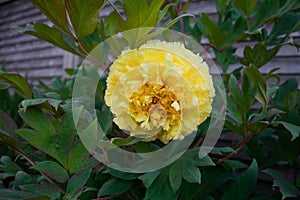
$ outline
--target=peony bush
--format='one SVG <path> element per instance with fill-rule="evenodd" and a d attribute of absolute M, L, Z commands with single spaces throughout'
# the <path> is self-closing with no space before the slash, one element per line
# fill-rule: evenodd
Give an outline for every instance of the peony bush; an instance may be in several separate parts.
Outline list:
<path fill-rule="evenodd" d="M 227 200 L 299 199 L 300 112 L 300 94 L 297 77 L 283 82 L 277 74 L 277 66 L 264 75 L 260 71 L 278 52 L 283 45 L 299 46 L 293 39 L 293 33 L 299 31 L 300 3 L 296 0 L 250 0 L 246 1 L 230 0 L 217 0 L 215 5 L 218 12 L 216 21 L 203 12 L 197 18 L 185 12 L 193 4 L 189 1 L 139 0 L 109 1 L 92 0 L 30 0 L 52 22 L 52 26 L 39 22 L 22 27 L 15 27 L 15 30 L 37 37 L 85 59 L 83 63 L 71 70 L 66 78 L 54 78 L 50 86 L 41 82 L 38 88 L 32 87 L 24 77 L 0 71 L 0 140 L 1 144 L 0 173 L 0 199 L 173 199 L 218 199 Z M 243 55 L 238 57 L 236 45 L 241 42 L 249 42 L 254 45 L 243 47 Z M 111 6 L 114 10 L 105 18 L 99 17 L 104 6 Z M 214 70 L 215 63 L 220 71 Z"/>

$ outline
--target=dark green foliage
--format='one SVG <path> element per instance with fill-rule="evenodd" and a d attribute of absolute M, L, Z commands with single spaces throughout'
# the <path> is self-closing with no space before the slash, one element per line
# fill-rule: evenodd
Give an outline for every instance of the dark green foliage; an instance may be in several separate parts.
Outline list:
<path fill-rule="evenodd" d="M 208 41 L 204 49 L 215 53 L 217 63 L 223 71 L 223 79 L 227 96 L 226 116 L 223 134 L 230 132 L 234 134 L 231 145 L 213 148 L 209 154 L 199 158 L 199 146 L 207 131 L 208 120 L 200 126 L 191 147 L 178 159 L 162 169 L 142 174 L 123 172 L 104 166 L 89 153 L 78 136 L 73 116 L 80 115 L 83 110 L 72 110 L 72 90 L 78 70 L 69 70 L 69 77 L 64 79 L 55 78 L 49 86 L 41 82 L 39 88 L 32 89 L 26 80 L 19 75 L 0 72 L 0 153 L 0 199 L 102 199 L 153 199 L 157 200 L 174 199 L 190 200 L 195 199 L 250 200 L 295 198 L 299 197 L 300 177 L 296 177 L 294 181 L 287 178 L 299 168 L 300 142 L 300 95 L 298 80 L 294 78 L 282 83 L 275 68 L 266 74 L 262 74 L 259 70 L 275 56 L 283 45 L 297 45 L 291 41 L 291 34 L 300 30 L 299 15 L 300 3 L 296 0 L 216 0 L 218 18 L 215 22 L 207 13 L 201 13 L 199 18 L 193 18 L 184 13 L 191 4 L 190 1 L 137 0 L 111 1 L 57 0 L 53 1 L 39 0 L 30 1 L 43 12 L 54 25 L 52 27 L 39 22 L 17 30 L 37 37 L 84 58 L 100 42 L 117 33 L 134 28 L 151 27 L 133 36 L 124 36 L 132 48 L 152 35 L 155 27 L 172 28 L 192 36 L 199 42 L 205 37 Z M 98 141 L 95 134 L 90 135 L 96 144 L 101 142 L 109 147 L 113 144 L 130 151 L 151 152 L 164 146 L 158 142 L 147 143 L 135 138 L 126 136 L 112 121 L 112 114 L 104 102 L 105 76 L 98 83 L 95 108 L 100 126 L 94 121 L 85 133 L 94 133 L 100 129 L 110 140 Z M 98 15 L 106 2 L 113 7 L 113 11 L 104 19 L 99 19 Z M 263 189 L 258 187 L 262 175 L 269 175 L 273 182 Z M 242 56 L 237 55 L 237 43 L 249 41 L 254 45 L 244 47 Z M 97 76 L 97 69 L 92 66 L 86 70 Z M 241 150 L 247 159 L 238 160 L 233 156 L 240 155 Z M 240 66 L 229 74 L 228 71 L 233 64 Z M 97 59 L 90 57 L 98 66 Z M 9 87 L 15 89 L 10 92 Z M 267 25 L 271 30 L 266 30 Z"/>

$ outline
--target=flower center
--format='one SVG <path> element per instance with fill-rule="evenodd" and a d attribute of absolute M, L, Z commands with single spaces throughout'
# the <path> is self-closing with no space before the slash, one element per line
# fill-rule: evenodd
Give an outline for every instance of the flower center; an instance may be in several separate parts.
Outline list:
<path fill-rule="evenodd" d="M 163 85 L 153 84 L 146 83 L 139 89 L 131 95 L 130 99 L 129 108 L 129 112 L 131 116 L 137 123 L 140 127 L 148 131 L 160 128 L 167 131 L 176 121 L 180 120 L 180 115 L 181 111 L 179 102 L 175 94 L 169 89 Z"/>

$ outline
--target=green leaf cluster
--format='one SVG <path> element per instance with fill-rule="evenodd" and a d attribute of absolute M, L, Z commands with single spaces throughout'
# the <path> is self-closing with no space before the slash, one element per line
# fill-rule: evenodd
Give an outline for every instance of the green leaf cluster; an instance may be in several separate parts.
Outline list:
<path fill-rule="evenodd" d="M 24 28 L 18 27 L 17 30 L 37 37 L 79 56 L 86 56 L 94 47 L 107 38 L 120 32 L 136 28 L 149 27 L 133 36 L 124 34 L 127 44 L 133 47 L 155 34 L 155 29 L 160 27 L 170 28 L 188 34 L 203 45 L 208 52 L 214 54 L 217 64 L 221 66 L 227 104 L 224 108 L 226 115 L 222 136 L 228 139 L 213 148 L 208 155 L 198 155 L 207 130 L 211 118 L 199 126 L 195 139 L 187 151 L 178 159 L 166 167 L 143 174 L 118 171 L 108 167 L 98 161 L 88 152 L 77 134 L 73 117 L 81 115 L 82 109 L 72 110 L 72 92 L 75 78 L 81 74 L 91 73 L 97 78 L 100 59 L 89 57 L 95 64 L 80 70 L 68 70 L 69 76 L 65 78 L 54 78 L 50 86 L 40 81 L 39 88 L 33 88 L 23 76 L 0 71 L 0 140 L 1 144 L 0 173 L 0 199 L 102 199 L 183 199 L 236 200 L 283 199 L 299 197 L 299 177 L 291 178 L 299 170 L 300 142 L 300 92 L 297 78 L 293 78 L 282 82 L 275 68 L 264 74 L 260 70 L 277 54 L 283 45 L 298 46 L 292 39 L 292 34 L 300 30 L 299 15 L 300 3 L 296 0 L 216 0 L 216 7 L 218 14 L 216 21 L 206 13 L 200 13 L 199 18 L 192 18 L 184 12 L 194 3 L 190 1 L 136 0 L 109 1 L 60 0 L 30 0 L 52 22 L 52 26 L 37 22 Z M 145 142 L 138 138 L 130 137 L 114 124 L 112 114 L 104 102 L 106 84 L 104 75 L 98 82 L 95 108 L 99 123 L 95 120 L 84 133 L 91 135 L 100 128 L 108 139 L 100 138 L 95 144 L 102 143 L 110 148 L 113 144 L 128 151 L 143 152 L 151 152 L 164 147 L 159 141 Z M 112 11 L 104 18 L 99 16 L 105 6 L 112 6 Z M 261 178 L 269 177 L 268 187 L 260 188 Z M 241 55 L 237 55 L 237 46 L 246 43 Z M 229 73 L 233 66 L 237 66 Z"/>

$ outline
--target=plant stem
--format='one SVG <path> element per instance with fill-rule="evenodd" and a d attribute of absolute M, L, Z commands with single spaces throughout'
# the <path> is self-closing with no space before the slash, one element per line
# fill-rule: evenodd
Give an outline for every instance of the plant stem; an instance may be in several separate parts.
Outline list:
<path fill-rule="evenodd" d="M 64 195 L 66 195 L 66 192 L 60 187 L 56 184 L 56 182 L 51 179 L 48 175 L 43 172 L 36 170 L 42 175 L 51 183 Z M 29 156 L 15 148 L 13 148 L 13 149 L 27 160 L 32 166 L 36 165 L 36 164 Z"/>
<path fill-rule="evenodd" d="M 199 139 L 197 141 L 193 146 L 193 148 L 194 148 L 198 147 L 201 143 L 203 141 L 204 137 L 199 137 Z"/>
<path fill-rule="evenodd" d="M 216 162 L 218 164 L 232 157 L 237 153 L 241 151 L 247 144 L 255 135 L 256 134 L 252 133 L 247 137 L 245 137 L 240 145 L 235 150 L 235 152 L 232 152 L 228 154 L 224 157 L 220 159 Z"/>

